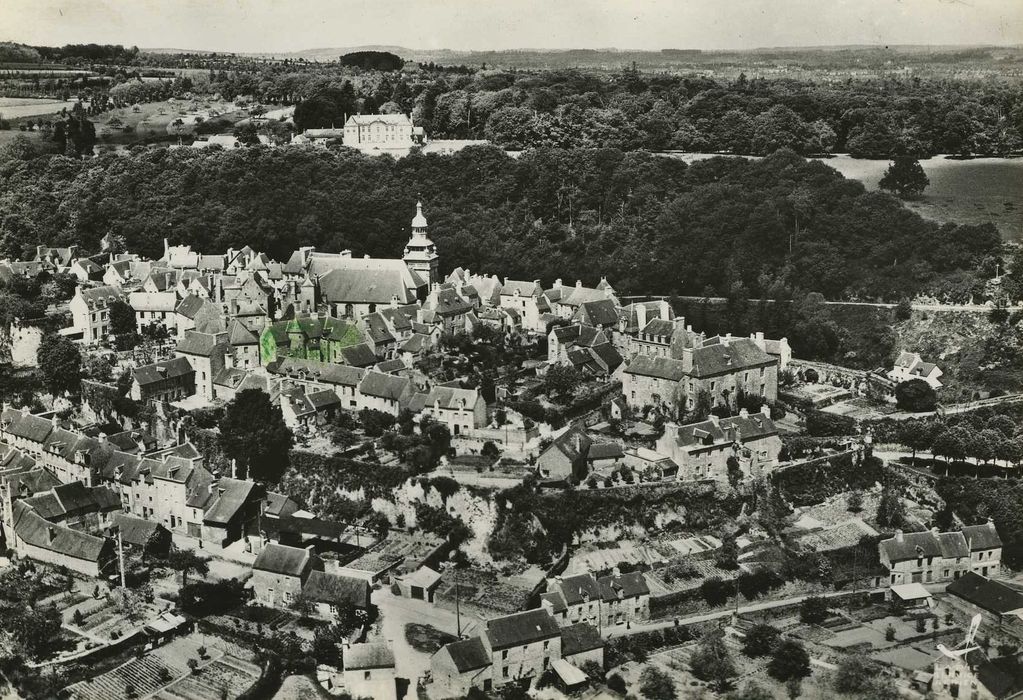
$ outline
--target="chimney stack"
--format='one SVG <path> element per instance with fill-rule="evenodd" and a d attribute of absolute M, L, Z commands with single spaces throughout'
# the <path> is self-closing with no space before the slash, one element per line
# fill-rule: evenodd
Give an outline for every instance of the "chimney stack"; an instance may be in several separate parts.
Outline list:
<path fill-rule="evenodd" d="M 645 304 L 642 302 L 637 302 L 635 305 L 637 321 L 638 330 L 642 331 L 647 326 L 647 310 Z"/>
<path fill-rule="evenodd" d="M 902 530 L 900 529 L 896 529 L 895 532 L 895 540 L 898 542 L 904 542 L 904 534 Z"/>

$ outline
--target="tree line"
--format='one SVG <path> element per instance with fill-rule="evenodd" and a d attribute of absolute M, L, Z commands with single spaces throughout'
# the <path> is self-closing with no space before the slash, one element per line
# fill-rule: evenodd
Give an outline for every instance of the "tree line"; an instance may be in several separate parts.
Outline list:
<path fill-rule="evenodd" d="M 873 193 L 825 165 L 783 150 L 759 161 L 719 157 L 688 165 L 673 159 L 611 149 L 536 149 L 514 159 L 495 147 L 472 147 L 452 155 L 412 155 L 399 161 L 340 149 L 251 147 L 232 151 L 145 149 L 83 161 L 38 154 L 18 140 L 0 151 L 0 210 L 0 256 L 31 257 L 38 242 L 96 249 L 106 233 L 122 237 L 128 249 L 155 258 L 162 254 L 164 237 L 208 253 L 248 245 L 283 261 L 302 244 L 381 257 L 398 257 L 409 235 L 409 220 L 418 196 L 424 201 L 444 273 L 457 266 L 516 279 L 594 283 L 604 274 L 619 293 L 732 295 L 738 307 L 749 309 L 748 300 L 814 290 L 831 299 L 896 300 L 937 289 L 965 275 L 983 276 L 1001 261 L 1002 245 L 995 227 L 933 223 L 920 218 L 887 193 Z M 816 314 L 819 304 L 806 307 L 805 314 Z"/>

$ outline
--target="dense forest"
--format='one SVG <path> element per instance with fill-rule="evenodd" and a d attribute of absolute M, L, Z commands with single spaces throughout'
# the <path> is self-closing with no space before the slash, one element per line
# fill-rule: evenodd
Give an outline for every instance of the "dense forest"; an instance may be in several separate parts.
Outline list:
<path fill-rule="evenodd" d="M 345 114 L 375 112 L 381 109 L 408 112 L 433 138 L 486 138 L 507 149 L 538 147 L 608 147 L 624 149 L 707 151 L 764 155 L 784 146 L 803 154 L 848 152 L 857 157 L 924 156 L 938 153 L 1004 155 L 1023 149 L 1023 92 L 1011 83 L 888 77 L 837 83 L 740 77 L 728 81 L 706 77 L 643 73 L 631 68 L 609 75 L 570 70 L 537 72 L 483 71 L 455 75 L 433 71 L 362 74 L 350 77 L 308 68 L 299 73 L 280 66 L 262 73 L 221 71 L 211 74 L 208 89 L 226 95 L 252 95 L 273 102 L 288 97 L 318 104 L 316 119 L 295 122 L 300 129 L 342 123 Z"/>
<path fill-rule="evenodd" d="M 422 196 L 445 271 L 457 266 L 513 278 L 596 282 L 604 274 L 621 293 L 778 296 L 792 289 L 820 292 L 829 298 L 897 300 L 925 290 L 949 298 L 974 290 L 980 275 L 990 275 L 1000 259 L 1001 244 L 994 226 L 939 225 L 922 219 L 888 194 L 872 193 L 823 164 L 783 150 L 761 160 L 719 157 L 688 165 L 672 158 L 610 149 L 536 149 L 514 158 L 493 147 L 472 147 L 450 156 L 414 154 L 399 161 L 338 149 L 252 147 L 235 151 L 135 148 L 129 153 L 86 160 L 34 155 L 29 144 L 18 141 L 0 156 L 0 255 L 29 256 L 40 241 L 53 245 L 75 243 L 95 249 L 105 232 L 121 235 L 131 250 L 158 258 L 166 238 L 210 252 L 248 244 L 282 261 L 300 244 L 386 257 L 401 255 L 417 196 Z"/>
<path fill-rule="evenodd" d="M 0 57 L 22 62 L 31 57 L 88 68 L 96 74 L 73 79 L 31 80 L 36 88 L 66 97 L 70 91 L 102 109 L 108 95 L 118 105 L 202 96 L 276 104 L 297 104 L 295 126 L 299 130 L 342 124 L 353 113 L 399 112 L 411 114 L 432 138 L 486 139 L 509 150 L 543 147 L 706 151 L 763 156 L 783 147 L 804 154 L 847 152 L 857 157 L 927 156 L 937 154 L 1004 156 L 1023 150 L 1023 94 L 1016 79 L 947 74 L 923 77 L 898 65 L 920 60 L 916 54 L 886 54 L 888 65 L 837 80 L 833 71 L 803 71 L 795 62 L 791 76 L 781 73 L 772 78 L 639 70 L 633 65 L 614 70 L 579 69 L 531 70 L 404 63 L 398 56 L 383 52 L 357 52 L 325 64 L 296 59 L 270 60 L 239 56 L 146 54 L 119 46 L 76 45 L 54 48 L 0 44 Z M 850 66 L 863 66 L 852 56 Z"/>

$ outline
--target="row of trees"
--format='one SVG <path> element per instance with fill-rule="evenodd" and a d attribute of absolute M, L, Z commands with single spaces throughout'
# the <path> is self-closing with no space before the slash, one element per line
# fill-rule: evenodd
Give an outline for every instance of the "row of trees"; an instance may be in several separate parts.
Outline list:
<path fill-rule="evenodd" d="M 1018 412 L 1011 405 L 1003 412 L 974 412 L 948 416 L 942 419 L 902 421 L 892 428 L 884 427 L 882 436 L 891 438 L 911 449 L 915 458 L 917 451 L 928 451 L 947 461 L 958 461 L 969 458 L 981 464 L 1002 461 L 1008 464 L 1019 465 L 1023 460 L 1023 427 L 1019 422 Z"/>

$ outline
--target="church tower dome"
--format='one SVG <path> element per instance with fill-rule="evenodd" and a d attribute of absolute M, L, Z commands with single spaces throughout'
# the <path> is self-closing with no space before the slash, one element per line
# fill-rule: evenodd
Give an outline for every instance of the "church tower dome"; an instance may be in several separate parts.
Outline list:
<path fill-rule="evenodd" d="M 416 213 L 411 223 L 412 235 L 404 250 L 403 259 L 410 269 L 416 272 L 428 286 L 440 281 L 439 272 L 439 257 L 434 243 L 429 238 L 427 232 L 428 224 L 422 209 L 422 202 L 418 201 L 416 207 Z"/>

